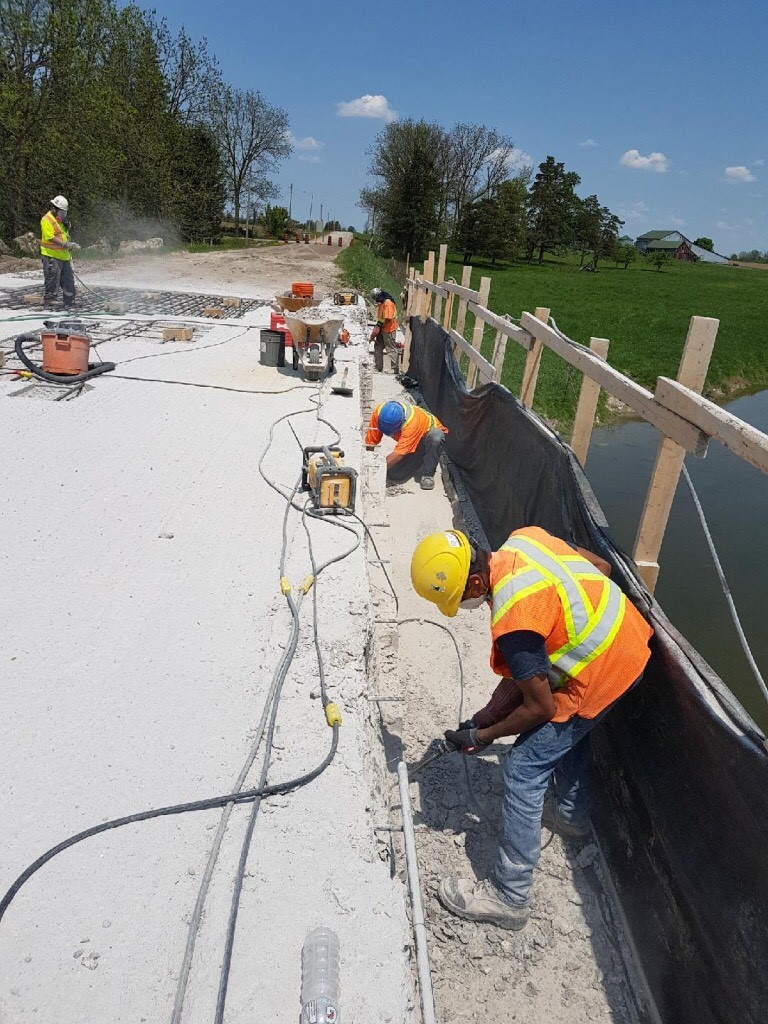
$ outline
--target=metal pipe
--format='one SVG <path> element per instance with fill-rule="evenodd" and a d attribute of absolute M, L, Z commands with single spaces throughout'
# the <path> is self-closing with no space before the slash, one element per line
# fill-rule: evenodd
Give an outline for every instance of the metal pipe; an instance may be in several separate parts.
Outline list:
<path fill-rule="evenodd" d="M 433 991 L 428 952 L 426 925 L 422 900 L 414 831 L 408 787 L 408 772 L 406 764 L 401 760 L 397 769 L 401 803 L 407 872 L 412 912 L 412 923 L 415 940 L 417 965 L 423 1024 L 436 1024 Z"/>

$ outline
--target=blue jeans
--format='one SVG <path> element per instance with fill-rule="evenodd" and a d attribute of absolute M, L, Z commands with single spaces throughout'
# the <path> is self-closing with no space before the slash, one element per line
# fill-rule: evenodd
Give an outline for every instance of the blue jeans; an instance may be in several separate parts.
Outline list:
<path fill-rule="evenodd" d="M 502 807 L 502 837 L 491 880 L 504 901 L 513 906 L 524 906 L 528 904 L 533 872 L 540 858 L 541 846 L 541 819 L 545 795 L 550 778 L 554 772 L 556 800 L 559 815 L 564 821 L 577 825 L 586 824 L 588 819 L 589 785 L 589 733 L 610 709 L 611 705 L 593 719 L 574 717 L 565 722 L 547 722 L 521 735 L 507 755 L 504 770 L 505 791 Z"/>

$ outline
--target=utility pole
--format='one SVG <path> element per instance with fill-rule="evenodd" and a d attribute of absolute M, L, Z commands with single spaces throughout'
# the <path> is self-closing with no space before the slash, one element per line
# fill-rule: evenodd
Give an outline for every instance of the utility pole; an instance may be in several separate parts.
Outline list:
<path fill-rule="evenodd" d="M 291 219 L 292 201 L 292 195 L 293 187 L 292 182 L 289 187 L 289 207 L 288 214 L 289 220 Z"/>

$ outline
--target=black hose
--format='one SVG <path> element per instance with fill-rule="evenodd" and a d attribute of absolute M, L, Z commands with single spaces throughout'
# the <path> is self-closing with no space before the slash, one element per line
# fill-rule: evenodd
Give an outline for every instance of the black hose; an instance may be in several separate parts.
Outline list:
<path fill-rule="evenodd" d="M 217 808 L 230 803 L 246 803 L 268 796 L 291 791 L 310 782 L 323 772 L 334 758 L 338 744 L 338 726 L 334 725 L 331 747 L 323 762 L 307 773 L 294 779 L 258 788 L 200 800 L 140 812 L 93 826 L 61 842 L 47 851 L 26 868 L 6 892 L 0 904 L 0 921 L 23 884 L 42 867 L 58 854 L 84 840 L 108 830 L 158 817 Z"/>
<path fill-rule="evenodd" d="M 39 335 L 30 333 L 18 335 L 15 341 L 15 351 L 17 356 L 30 372 L 42 380 L 58 384 L 75 384 L 86 381 L 93 377 L 115 369 L 115 363 L 105 362 L 89 368 L 86 372 L 75 375 L 50 373 L 33 363 L 23 351 L 23 343 L 28 342 L 39 342 Z"/>

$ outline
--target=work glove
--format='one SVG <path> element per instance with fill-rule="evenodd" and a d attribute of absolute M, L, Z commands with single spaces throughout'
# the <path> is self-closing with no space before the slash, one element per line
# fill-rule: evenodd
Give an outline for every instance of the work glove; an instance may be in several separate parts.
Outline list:
<path fill-rule="evenodd" d="M 76 251 L 80 250 L 81 246 L 77 243 L 72 241 L 68 241 L 64 244 L 67 251 Z"/>
<path fill-rule="evenodd" d="M 471 718 L 459 723 L 458 728 L 459 731 L 472 729 L 477 727 L 477 723 L 474 717 Z"/>
<path fill-rule="evenodd" d="M 445 740 L 450 750 L 458 751 L 465 755 L 469 755 L 477 753 L 490 745 L 490 743 L 479 740 L 477 734 L 478 730 L 475 728 L 468 728 L 457 730 L 446 730 L 444 733 Z"/>

